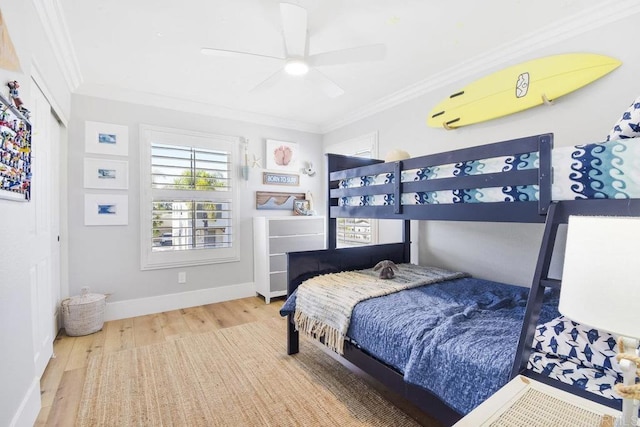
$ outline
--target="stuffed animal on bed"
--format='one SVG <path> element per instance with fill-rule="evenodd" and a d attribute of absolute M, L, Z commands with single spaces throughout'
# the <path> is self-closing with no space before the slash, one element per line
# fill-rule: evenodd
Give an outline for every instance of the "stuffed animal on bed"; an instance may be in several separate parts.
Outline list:
<path fill-rule="evenodd" d="M 395 275 L 394 270 L 399 272 L 399 270 L 395 263 L 389 260 L 383 260 L 376 264 L 373 269 L 374 271 L 381 270 L 378 276 L 382 279 L 392 279 Z"/>

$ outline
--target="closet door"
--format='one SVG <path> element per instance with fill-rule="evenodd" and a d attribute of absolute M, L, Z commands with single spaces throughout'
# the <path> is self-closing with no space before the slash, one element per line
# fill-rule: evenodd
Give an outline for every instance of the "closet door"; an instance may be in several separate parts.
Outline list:
<path fill-rule="evenodd" d="M 32 312 L 32 325 L 34 352 L 34 362 L 37 375 L 41 376 L 53 353 L 53 344 L 58 328 L 56 317 L 60 288 L 59 271 L 60 253 L 58 240 L 59 226 L 59 127 L 51 112 L 51 106 L 36 84 L 32 82 L 32 87 L 30 104 L 32 129 L 32 153 L 33 165 L 32 169 L 31 204 L 30 236 L 32 251 L 29 262 L 29 270 Z"/>

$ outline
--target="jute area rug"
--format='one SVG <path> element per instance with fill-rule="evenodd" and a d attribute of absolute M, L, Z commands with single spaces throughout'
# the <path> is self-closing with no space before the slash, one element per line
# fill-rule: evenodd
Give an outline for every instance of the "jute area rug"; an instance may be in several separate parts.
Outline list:
<path fill-rule="evenodd" d="M 77 419 L 77 426 L 297 426 L 418 426 L 416 422 L 387 401 L 364 381 L 307 340 L 301 339 L 300 353 L 294 356 L 286 356 L 285 320 L 273 319 L 190 336 L 158 344 L 96 356 L 90 359 Z"/>

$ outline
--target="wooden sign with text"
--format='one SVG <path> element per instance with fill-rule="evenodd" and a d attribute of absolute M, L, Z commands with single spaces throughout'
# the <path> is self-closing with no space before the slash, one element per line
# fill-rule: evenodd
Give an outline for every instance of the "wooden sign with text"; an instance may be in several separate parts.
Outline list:
<path fill-rule="evenodd" d="M 299 186 L 300 175 L 296 174 L 274 173 L 268 172 L 263 172 L 263 184 L 278 185 Z"/>

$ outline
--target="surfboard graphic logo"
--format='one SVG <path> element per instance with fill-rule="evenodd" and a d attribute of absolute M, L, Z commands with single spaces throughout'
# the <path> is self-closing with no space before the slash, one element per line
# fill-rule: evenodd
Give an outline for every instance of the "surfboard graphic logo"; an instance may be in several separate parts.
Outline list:
<path fill-rule="evenodd" d="M 516 96 L 517 98 L 521 98 L 527 95 L 529 87 L 529 74 L 530 73 L 527 72 L 520 74 L 517 79 L 516 86 Z"/>

